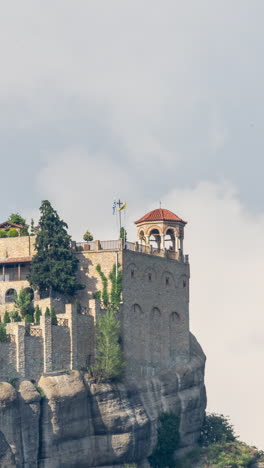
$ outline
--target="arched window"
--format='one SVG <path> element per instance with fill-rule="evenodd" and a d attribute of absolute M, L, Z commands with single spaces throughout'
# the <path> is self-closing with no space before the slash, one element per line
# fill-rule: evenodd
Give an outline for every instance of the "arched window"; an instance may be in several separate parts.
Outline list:
<path fill-rule="evenodd" d="M 176 246 L 175 235 L 174 229 L 170 228 L 168 229 L 167 230 L 165 236 L 165 247 L 166 249 L 175 251 L 176 250 Z"/>
<path fill-rule="evenodd" d="M 15 302 L 16 294 L 15 290 L 14 289 L 10 289 L 6 291 L 5 297 L 5 301 L 6 303 L 10 303 Z"/>
<path fill-rule="evenodd" d="M 150 246 L 151 244 L 153 248 L 156 249 L 160 250 L 161 246 L 161 237 L 160 233 L 158 229 L 153 229 L 149 232 L 149 236 Z"/>

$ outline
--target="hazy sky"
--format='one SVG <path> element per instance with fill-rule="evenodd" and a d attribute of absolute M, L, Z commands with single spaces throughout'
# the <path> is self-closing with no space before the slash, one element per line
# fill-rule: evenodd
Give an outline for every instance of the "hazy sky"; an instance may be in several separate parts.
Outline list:
<path fill-rule="evenodd" d="M 263 85 L 264 81 L 263 32 L 264 4 L 262 0 L 191 0 L 187 2 L 175 0 L 110 0 L 45 0 L 11 1 L 2 4 L 0 19 L 0 124 L 2 221 L 14 210 L 36 220 L 41 199 L 49 199 L 68 224 L 73 237 L 79 240 L 88 227 L 96 238 L 117 238 L 111 207 L 115 196 L 127 201 L 128 206 L 126 223 L 131 241 L 136 237 L 133 221 L 161 203 L 187 220 L 185 250 L 190 253 L 191 271 L 191 325 L 207 355 L 208 410 L 229 414 L 242 438 L 264 449 L 263 427 L 264 401 L 263 395 L 264 321 L 263 299 L 264 159 Z"/>

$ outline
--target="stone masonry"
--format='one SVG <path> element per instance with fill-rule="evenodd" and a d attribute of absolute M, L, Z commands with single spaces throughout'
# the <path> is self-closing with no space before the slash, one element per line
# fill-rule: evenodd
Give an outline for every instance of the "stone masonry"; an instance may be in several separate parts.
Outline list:
<path fill-rule="evenodd" d="M 187 364 L 190 358 L 189 307 L 189 268 L 188 257 L 181 251 L 154 249 L 150 243 L 145 245 L 120 241 L 88 242 L 71 245 L 79 261 L 78 280 L 86 287 L 76 295 L 80 305 L 77 311 L 76 304 L 59 299 L 39 299 L 30 288 L 26 279 L 21 273 L 23 263 L 29 265 L 34 251 L 34 237 L 0 238 L 0 266 L 2 273 L 0 284 L 0 318 L 5 311 L 14 309 L 12 291 L 27 287 L 32 294 L 35 305 L 39 305 L 42 311 L 40 325 L 20 323 L 7 324 L 8 342 L 0 343 L 0 380 L 21 377 L 38 380 L 41 375 L 63 370 L 88 368 L 95 360 L 95 327 L 97 318 L 101 311 L 99 301 L 94 299 L 95 292 L 103 289 L 96 267 L 99 263 L 107 278 L 114 265 L 119 264 L 123 275 L 122 283 L 123 297 L 120 312 L 122 339 L 122 346 L 126 362 L 127 375 L 135 377 L 157 375 L 160 371 L 171 368 L 176 364 Z M 55 307 L 58 320 L 58 326 L 51 325 L 51 319 L 45 316 L 46 307 Z"/>

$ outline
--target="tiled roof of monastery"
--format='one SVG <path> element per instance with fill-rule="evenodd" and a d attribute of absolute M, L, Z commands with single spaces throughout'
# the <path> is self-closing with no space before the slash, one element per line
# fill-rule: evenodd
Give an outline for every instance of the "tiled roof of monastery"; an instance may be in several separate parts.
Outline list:
<path fill-rule="evenodd" d="M 139 224 L 144 222 L 165 221 L 179 221 L 185 224 L 187 224 L 187 222 L 180 218 L 175 214 L 168 210 L 166 209 L 160 208 L 151 211 L 135 222 L 135 224 Z"/>
<path fill-rule="evenodd" d="M 32 257 L 31 256 L 29 257 L 13 257 L 0 259 L 0 264 L 15 263 L 27 263 L 32 261 Z"/>

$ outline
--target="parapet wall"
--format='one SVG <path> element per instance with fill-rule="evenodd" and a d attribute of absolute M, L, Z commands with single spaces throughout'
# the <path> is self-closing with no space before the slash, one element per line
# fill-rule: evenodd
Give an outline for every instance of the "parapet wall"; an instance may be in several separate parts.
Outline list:
<path fill-rule="evenodd" d="M 38 301 L 42 314 L 39 325 L 27 324 L 25 322 L 11 323 L 7 324 L 8 342 L 0 342 L 0 380 L 10 380 L 16 378 L 25 378 L 37 381 L 43 375 L 62 370 L 82 369 L 93 363 L 94 357 L 94 318 L 90 315 L 77 313 L 76 306 L 71 304 L 66 304 L 64 313 L 57 314 L 58 325 L 51 325 L 51 316 L 45 316 L 45 309 L 52 306 L 51 298 Z"/>

